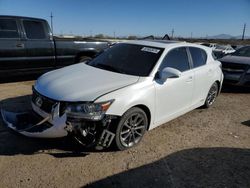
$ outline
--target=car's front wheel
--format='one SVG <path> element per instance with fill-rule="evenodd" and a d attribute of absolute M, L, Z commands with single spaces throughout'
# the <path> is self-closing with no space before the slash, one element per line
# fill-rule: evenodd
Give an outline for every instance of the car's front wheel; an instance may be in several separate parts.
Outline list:
<path fill-rule="evenodd" d="M 217 83 L 215 82 L 214 82 L 209 91 L 204 105 L 205 108 L 210 108 L 208 107 L 212 106 L 215 101 L 218 94 L 219 88 Z"/>
<path fill-rule="evenodd" d="M 116 134 L 115 139 L 116 145 L 119 150 L 124 150 L 132 147 L 138 144 L 141 140 L 147 128 L 148 124 L 148 119 L 146 113 L 141 109 L 137 107 L 133 107 L 124 114 L 121 118 L 116 130 Z"/>

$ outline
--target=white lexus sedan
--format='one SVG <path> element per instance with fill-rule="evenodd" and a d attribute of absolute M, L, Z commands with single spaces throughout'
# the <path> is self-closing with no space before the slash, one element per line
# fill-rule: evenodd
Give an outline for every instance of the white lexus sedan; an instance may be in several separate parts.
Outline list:
<path fill-rule="evenodd" d="M 32 112 L 14 113 L 1 110 L 3 119 L 8 127 L 26 136 L 50 138 L 61 137 L 71 135 L 82 144 L 86 146 L 94 146 L 98 149 L 106 148 L 112 144 L 116 145 L 118 149 L 123 150 L 137 145 L 141 140 L 145 132 L 182 115 L 200 106 L 209 107 L 213 104 L 221 89 L 223 78 L 220 62 L 214 59 L 210 48 L 203 46 L 184 42 L 164 41 L 133 41 L 117 44 L 90 61 L 70 66 L 44 74 L 36 82 L 33 88 L 32 105 Z"/>

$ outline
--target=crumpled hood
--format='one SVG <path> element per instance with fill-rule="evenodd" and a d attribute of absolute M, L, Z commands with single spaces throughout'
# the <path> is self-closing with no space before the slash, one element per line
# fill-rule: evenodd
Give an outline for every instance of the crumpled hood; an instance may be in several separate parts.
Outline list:
<path fill-rule="evenodd" d="M 231 55 L 228 55 L 220 59 L 219 60 L 219 61 L 231 63 L 246 64 L 250 65 L 250 57 L 235 56 Z"/>
<path fill-rule="evenodd" d="M 70 66 L 60 69 L 49 72 L 41 76 L 37 81 L 35 85 L 35 89 L 40 93 L 45 96 L 52 99 L 60 101 L 67 101 L 71 102 L 76 101 L 94 101 L 98 97 L 107 93 L 118 89 L 132 84 L 137 82 L 139 78 L 138 76 L 134 76 L 122 74 L 104 70 L 87 65 L 84 63 L 80 63 L 75 65 Z"/>

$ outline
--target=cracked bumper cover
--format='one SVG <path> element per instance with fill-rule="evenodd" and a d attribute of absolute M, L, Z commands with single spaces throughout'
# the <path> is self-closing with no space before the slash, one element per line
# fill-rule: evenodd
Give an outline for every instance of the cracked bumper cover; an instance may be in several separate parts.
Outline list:
<path fill-rule="evenodd" d="M 115 134 L 109 130 L 109 125 L 112 119 L 117 118 L 113 116 L 109 116 L 99 121 L 80 121 L 76 119 L 73 121 L 69 122 L 65 114 L 59 116 L 59 109 L 60 103 L 58 103 L 52 108 L 51 115 L 43 111 L 33 103 L 31 103 L 33 110 L 29 112 L 19 113 L 9 112 L 1 109 L 1 115 L 4 122 L 9 128 L 21 134 L 29 137 L 46 138 L 57 138 L 66 136 L 73 133 L 76 139 L 80 132 L 80 138 L 86 137 L 85 141 L 89 140 L 86 134 L 88 129 L 88 127 L 94 128 L 94 136 L 91 140 L 97 145 L 102 147 L 109 147 L 111 144 L 115 136 Z"/>
<path fill-rule="evenodd" d="M 1 109 L 1 115 L 3 120 L 7 127 L 21 134 L 29 137 L 46 138 L 56 138 L 63 137 L 68 135 L 68 133 L 65 129 L 66 125 L 65 120 L 66 122 L 66 115 L 64 115 L 60 117 L 57 115 L 57 109 L 55 109 L 55 111 L 53 115 L 47 113 L 42 111 L 32 103 L 32 105 L 33 111 L 26 112 L 22 113 L 19 113 L 9 112 Z"/>

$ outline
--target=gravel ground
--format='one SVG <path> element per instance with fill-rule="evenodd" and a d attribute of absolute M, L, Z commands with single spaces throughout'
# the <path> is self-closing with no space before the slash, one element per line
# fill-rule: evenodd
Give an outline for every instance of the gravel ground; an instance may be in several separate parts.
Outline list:
<path fill-rule="evenodd" d="M 106 187 L 241 187 L 250 187 L 250 91 L 243 89 L 227 88 L 218 98 L 214 106 L 209 109 L 197 109 L 147 133 L 138 147 L 124 151 L 86 151 L 67 138 L 47 140 L 43 139 L 33 139 L 24 137 L 11 132 L 5 128 L 0 119 L 0 187 Z M 33 80 L 13 83 L 0 84 L 0 99 L 1 108 L 17 111 L 30 108 L 29 102 Z"/>

